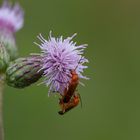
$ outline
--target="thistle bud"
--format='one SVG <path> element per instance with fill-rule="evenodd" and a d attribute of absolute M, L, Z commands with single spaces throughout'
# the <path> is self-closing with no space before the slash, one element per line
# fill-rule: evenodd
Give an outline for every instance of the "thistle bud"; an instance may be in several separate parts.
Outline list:
<path fill-rule="evenodd" d="M 14 38 L 13 34 L 9 33 L 11 32 L 8 33 L 4 31 L 3 32 L 0 28 L 0 41 L 3 42 L 4 42 L 5 47 L 10 57 L 10 60 L 13 60 L 17 58 L 18 54 L 18 50 L 16 45 L 15 36 Z"/>
<path fill-rule="evenodd" d="M 11 3 L 7 0 L 4 0 L 2 4 L 1 6 L 0 4 L 0 41 L 4 42 L 6 48 L 8 53 L 9 53 L 11 61 L 12 60 L 14 60 L 17 56 L 18 53 L 16 43 L 15 33 L 20 30 L 23 26 L 24 20 L 24 12 L 21 7 L 18 3 L 13 4 L 15 5 L 11 5 Z"/>
<path fill-rule="evenodd" d="M 36 82 L 41 78 L 43 71 L 40 70 L 42 66 L 41 61 L 41 56 L 35 55 L 33 56 L 32 56 L 25 58 L 19 58 L 14 61 L 10 63 L 9 67 L 7 68 L 6 75 L 6 81 L 8 85 L 16 88 L 23 88 L 28 86 Z"/>
<path fill-rule="evenodd" d="M 6 72 L 5 71 L 6 69 L 10 60 L 10 58 L 9 54 L 8 54 L 6 49 L 3 43 L 0 43 L 0 73 Z"/>

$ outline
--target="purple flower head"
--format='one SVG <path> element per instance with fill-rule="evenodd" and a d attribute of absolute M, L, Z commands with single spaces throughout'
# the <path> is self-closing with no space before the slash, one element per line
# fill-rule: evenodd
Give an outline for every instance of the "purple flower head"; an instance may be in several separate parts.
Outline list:
<path fill-rule="evenodd" d="M 79 78 L 82 78 L 87 79 L 86 77 L 82 75 L 83 70 L 88 67 L 82 64 L 89 61 L 83 56 L 84 49 L 85 49 L 87 45 L 81 45 L 77 46 L 75 42 L 72 41 L 72 39 L 77 35 L 75 34 L 71 37 L 69 37 L 65 39 L 64 40 L 62 36 L 58 38 L 56 38 L 52 37 L 51 32 L 48 40 L 47 40 L 43 38 L 41 34 L 38 37 L 38 38 L 41 42 L 41 44 L 39 44 L 35 43 L 41 48 L 42 52 L 41 54 L 42 56 L 43 68 L 42 66 L 41 70 L 44 70 L 44 74 L 45 79 L 43 83 L 50 87 L 49 92 L 49 93 L 53 93 L 57 92 L 63 95 L 64 89 L 68 87 L 71 76 L 71 70 L 74 70 L 75 68 L 77 75 L 78 73 Z"/>
<path fill-rule="evenodd" d="M 1 7 L 0 8 L 0 30 L 5 30 L 13 33 L 17 31 L 22 28 L 24 20 L 23 15 L 24 17 L 24 13 L 23 11 L 19 5 L 19 4 L 16 3 L 12 8 L 12 5 L 7 1 L 9 0 L 4 0 L 4 1 Z"/>

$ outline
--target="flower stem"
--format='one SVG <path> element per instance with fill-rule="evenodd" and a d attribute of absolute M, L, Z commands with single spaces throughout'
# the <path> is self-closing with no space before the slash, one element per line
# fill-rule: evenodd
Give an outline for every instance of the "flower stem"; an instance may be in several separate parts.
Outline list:
<path fill-rule="evenodd" d="M 4 75 L 2 74 L 0 74 L 0 140 L 4 140 L 4 133 L 3 120 L 3 93 L 4 79 Z"/>

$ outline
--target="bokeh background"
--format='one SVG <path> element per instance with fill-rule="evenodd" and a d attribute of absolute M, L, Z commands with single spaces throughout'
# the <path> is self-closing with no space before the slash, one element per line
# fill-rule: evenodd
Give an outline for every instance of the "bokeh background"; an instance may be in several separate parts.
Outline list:
<path fill-rule="evenodd" d="M 21 4 L 25 11 L 25 25 L 23 29 L 16 34 L 18 43 L 20 56 L 26 56 L 33 51 L 37 53 L 41 50 L 32 42 L 38 41 L 36 37 L 41 32 L 47 39 L 50 30 L 52 30 L 54 36 L 58 36 L 62 35 L 65 37 L 70 36 L 77 31 L 78 35 L 74 40 L 79 44 L 87 43 L 89 45 L 85 52 L 85 56 L 89 59 L 90 63 L 86 65 L 90 67 L 85 71 L 85 75 L 91 78 L 89 81 L 84 80 L 86 87 L 79 86 L 78 89 L 82 97 L 83 106 L 81 110 L 80 106 L 79 106 L 63 116 L 59 116 L 57 113 L 59 109 L 58 102 L 58 97 L 52 96 L 48 98 L 48 88 L 43 85 L 38 86 L 35 84 L 30 87 L 20 90 L 5 86 L 4 103 L 4 123 L 6 140 L 45 140 L 49 139 L 54 140 L 117 140 L 140 140 L 140 87 L 139 83 L 140 79 L 139 70 L 140 72 L 140 56 L 140 3 L 138 0 L 119 0 L 117 1 L 109 0 L 40 0 L 17 0 Z M 38 83 L 42 81 L 41 79 Z"/>

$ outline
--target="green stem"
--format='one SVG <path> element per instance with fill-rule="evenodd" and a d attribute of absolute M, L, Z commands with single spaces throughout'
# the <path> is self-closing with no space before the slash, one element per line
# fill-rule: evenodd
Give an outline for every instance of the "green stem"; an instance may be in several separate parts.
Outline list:
<path fill-rule="evenodd" d="M 0 140 L 4 140 L 4 133 L 3 120 L 3 93 L 4 79 L 4 75 L 2 74 L 0 74 Z"/>

